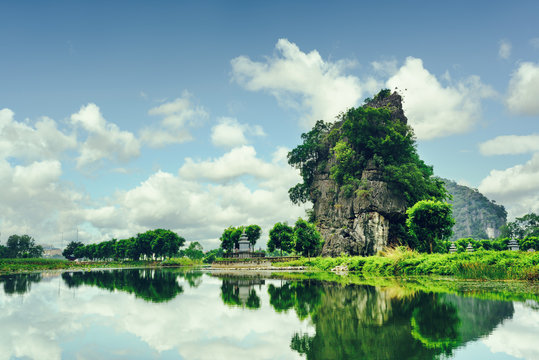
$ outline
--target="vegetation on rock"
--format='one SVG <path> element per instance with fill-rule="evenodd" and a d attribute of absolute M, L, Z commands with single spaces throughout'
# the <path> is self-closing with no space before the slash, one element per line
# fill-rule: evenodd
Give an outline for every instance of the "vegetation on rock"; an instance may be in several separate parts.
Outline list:
<path fill-rule="evenodd" d="M 330 171 L 331 177 L 342 187 L 355 191 L 361 188 L 361 174 L 370 164 L 379 169 L 392 190 L 401 194 L 405 197 L 408 207 L 426 198 L 445 199 L 447 195 L 441 179 L 433 177 L 433 168 L 425 164 L 418 156 L 413 131 L 404 119 L 394 119 L 394 109 L 389 107 L 375 108 L 367 105 L 351 109 L 339 116 L 339 121 L 333 124 L 318 121 L 312 130 L 302 135 L 303 143 L 288 153 L 288 163 L 299 170 L 304 181 L 289 190 L 290 199 L 297 204 L 308 200 L 316 201 L 316 196 L 312 193 L 315 176 L 331 162 Z M 376 101 L 390 96 L 387 88 L 374 97 Z"/>
<path fill-rule="evenodd" d="M 312 130 L 300 136 L 304 142 L 288 153 L 288 163 L 299 170 L 304 181 L 289 189 L 290 200 L 297 204 L 308 201 L 313 202 L 313 210 L 308 219 L 315 222 L 325 241 L 323 255 L 337 256 L 342 252 L 353 255 L 370 255 L 390 244 L 404 244 L 409 243 L 405 227 L 406 209 L 421 200 L 444 200 L 449 197 L 440 179 L 433 176 L 433 169 L 422 161 L 418 155 L 413 131 L 408 124 L 402 108 L 401 96 L 384 89 L 364 106 L 350 109 L 338 117 L 338 121 L 332 124 L 319 120 Z"/>

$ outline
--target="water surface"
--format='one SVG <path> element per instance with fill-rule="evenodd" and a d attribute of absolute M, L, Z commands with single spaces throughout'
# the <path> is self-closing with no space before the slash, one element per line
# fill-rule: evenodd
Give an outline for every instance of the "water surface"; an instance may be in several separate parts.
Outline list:
<path fill-rule="evenodd" d="M 391 286 L 347 285 L 314 279 L 288 280 L 266 275 L 253 276 L 172 269 L 137 269 L 0 276 L 0 359 L 321 359 L 479 359 L 539 359 L 539 304 L 532 300 L 519 302 L 496 300 L 496 296 L 473 297 L 456 294 L 414 290 Z"/>

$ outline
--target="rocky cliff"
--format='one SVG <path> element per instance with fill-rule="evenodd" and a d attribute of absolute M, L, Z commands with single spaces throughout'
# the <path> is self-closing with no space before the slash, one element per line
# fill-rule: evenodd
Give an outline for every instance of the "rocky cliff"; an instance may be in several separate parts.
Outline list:
<path fill-rule="evenodd" d="M 340 186 L 330 175 L 330 170 L 337 160 L 330 153 L 327 164 L 316 173 L 311 193 L 311 198 L 314 204 L 313 209 L 318 229 L 325 240 L 322 256 L 337 256 L 343 253 L 351 255 L 371 255 L 380 250 L 395 238 L 394 225 L 403 223 L 405 218 L 406 204 L 404 197 L 400 194 L 390 191 L 381 171 L 371 159 L 361 173 L 361 185 L 350 194 L 350 188 Z M 365 105 L 375 108 L 385 107 L 391 110 L 391 121 L 399 121 L 406 124 L 407 120 L 402 109 L 402 99 L 396 92 L 382 99 L 376 98 Z M 339 131 L 344 122 L 340 121 L 334 124 L 331 131 Z"/>
<path fill-rule="evenodd" d="M 313 209 L 317 223 L 317 227 L 325 241 L 322 256 L 337 256 L 343 253 L 353 255 L 368 255 L 373 254 L 380 250 L 390 242 L 390 230 L 392 223 L 404 221 L 406 204 L 403 198 L 389 191 L 388 185 L 382 178 L 379 170 L 371 166 L 363 171 L 361 178 L 364 187 L 350 196 L 344 193 L 346 189 L 340 188 L 325 170 L 315 177 L 314 187 L 317 194 Z"/>
<path fill-rule="evenodd" d="M 498 237 L 500 234 L 500 227 L 506 224 L 507 213 L 504 207 L 495 203 L 487 198 L 477 190 L 458 184 L 453 181 L 446 179 L 442 179 L 447 190 L 451 194 L 453 198 L 450 202 L 453 206 L 453 216 L 455 219 L 455 224 L 451 240 L 455 240 L 468 237 L 476 239 L 485 239 Z"/>

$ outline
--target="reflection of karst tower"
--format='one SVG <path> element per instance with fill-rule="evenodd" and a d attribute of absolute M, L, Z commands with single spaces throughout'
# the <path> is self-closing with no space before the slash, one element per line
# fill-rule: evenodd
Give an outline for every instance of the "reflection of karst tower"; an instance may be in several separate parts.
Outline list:
<path fill-rule="evenodd" d="M 410 292 L 390 288 L 382 289 L 364 285 L 343 287 L 338 284 L 323 284 L 323 295 L 319 306 L 311 318 L 316 330 L 314 335 L 296 333 L 291 340 L 291 348 L 305 355 L 307 359 L 437 359 L 442 354 L 451 355 L 452 351 L 467 342 L 474 341 L 490 333 L 503 321 L 512 317 L 514 311 L 512 302 L 482 299 L 445 294 Z"/>

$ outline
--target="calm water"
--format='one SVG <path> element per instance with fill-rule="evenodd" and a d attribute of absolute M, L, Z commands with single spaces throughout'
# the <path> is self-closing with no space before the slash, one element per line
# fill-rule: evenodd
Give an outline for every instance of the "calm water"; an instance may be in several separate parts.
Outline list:
<path fill-rule="evenodd" d="M 181 271 L 176 269 L 145 270 L 124 270 L 22 275 L 0 277 L 0 359 L 226 359 L 434 359 L 438 358 L 473 359 L 539 359 L 539 304 L 533 301 L 521 302 L 508 302 L 445 294 L 404 291 L 400 288 L 380 289 L 365 285 L 343 285 L 315 280 L 292 281 L 258 276 L 240 276 Z"/>

